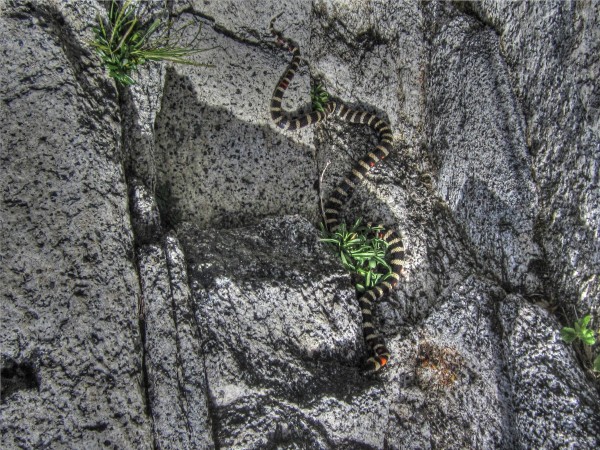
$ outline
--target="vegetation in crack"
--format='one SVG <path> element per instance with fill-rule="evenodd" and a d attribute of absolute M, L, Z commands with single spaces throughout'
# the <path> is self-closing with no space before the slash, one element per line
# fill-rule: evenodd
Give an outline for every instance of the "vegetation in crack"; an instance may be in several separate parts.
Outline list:
<path fill-rule="evenodd" d="M 334 231 L 327 231 L 324 225 L 321 226 L 322 242 L 328 243 L 338 256 L 346 269 L 352 273 L 356 282 L 355 286 L 358 292 L 364 292 L 392 276 L 392 269 L 385 259 L 389 244 L 380 237 L 384 227 L 370 224 L 361 224 L 362 220 L 358 219 L 354 224 L 349 227 L 344 222 Z"/>
<path fill-rule="evenodd" d="M 562 327 L 560 334 L 562 339 L 566 342 L 572 344 L 579 345 L 583 352 L 588 367 L 587 368 L 592 370 L 598 378 L 600 375 L 600 354 L 597 350 L 594 358 L 594 347 L 598 341 L 598 337 L 600 337 L 600 328 L 596 331 L 592 328 L 589 327 L 591 320 L 591 315 L 588 314 L 574 322 L 573 327 Z"/>
<path fill-rule="evenodd" d="M 130 75 L 141 65 L 149 61 L 167 61 L 180 64 L 208 67 L 213 67 L 209 64 L 199 63 L 189 59 L 191 55 L 209 50 L 195 47 L 199 39 L 201 28 L 199 24 L 193 38 L 188 42 L 183 42 L 184 31 L 196 23 L 191 21 L 176 29 L 172 21 L 165 21 L 157 17 L 151 17 L 146 20 L 142 18 L 145 14 L 140 3 L 133 0 L 126 0 L 121 4 L 116 0 L 112 0 L 108 12 L 108 16 L 104 18 L 99 15 L 97 19 L 98 23 L 94 29 L 95 39 L 89 43 L 97 52 L 106 68 L 109 75 L 123 85 L 132 85 L 136 82 Z"/>
<path fill-rule="evenodd" d="M 329 94 L 325 88 L 320 82 L 312 88 L 310 93 L 312 105 L 313 110 L 318 111 L 325 113 L 324 107 L 328 103 L 329 99 Z"/>

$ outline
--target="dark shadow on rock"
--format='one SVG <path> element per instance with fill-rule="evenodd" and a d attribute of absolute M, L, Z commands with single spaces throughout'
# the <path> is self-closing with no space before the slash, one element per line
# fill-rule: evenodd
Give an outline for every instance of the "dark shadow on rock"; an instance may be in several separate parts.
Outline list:
<path fill-rule="evenodd" d="M 320 349 L 309 354 L 296 340 L 284 336 L 293 329 L 283 330 L 284 335 L 274 338 L 281 331 L 278 327 L 297 314 L 307 325 L 296 324 L 297 329 L 320 334 L 320 330 L 310 330 L 311 317 L 300 317 L 312 308 L 316 308 L 315 314 L 326 317 L 327 325 L 335 328 L 340 314 L 347 315 L 346 302 L 356 302 L 348 278 L 342 273 L 331 273 L 337 262 L 318 239 L 316 231 L 305 220 L 295 217 L 269 220 L 258 226 L 235 230 L 223 230 L 216 236 L 212 230 L 203 230 L 186 226 L 181 230 L 182 242 L 185 247 L 190 278 L 200 315 L 210 315 L 197 323 L 208 324 L 203 334 L 217 346 L 209 350 L 231 355 L 244 374 L 246 384 L 267 386 L 279 395 L 301 403 L 306 403 L 325 394 L 347 396 L 369 381 L 359 375 L 358 368 L 364 355 L 356 355 L 348 359 L 344 354 L 354 352 L 341 348 L 327 348 L 326 339 Z M 273 354 L 251 354 L 255 349 L 236 347 L 233 343 L 250 343 L 255 339 L 276 339 L 264 347 Z M 248 316 L 246 311 L 239 311 L 239 301 L 251 302 L 246 307 L 259 309 Z M 293 299 L 303 301 L 291 310 Z M 260 337 L 261 332 L 251 330 L 263 328 L 267 336 Z M 225 329 L 231 329 L 230 336 L 223 339 Z M 213 316 L 215 308 L 223 310 L 218 316 Z M 230 319 L 243 321 L 236 325 L 230 323 Z M 323 277 L 334 277 L 327 283 L 323 282 Z M 353 317 L 358 330 L 359 317 Z M 333 302 L 329 307 L 319 302 Z M 356 344 L 363 346 L 360 338 Z M 214 296 L 225 295 L 218 300 Z M 281 351 L 285 358 L 277 356 Z M 281 224 L 276 229 L 273 223 Z"/>
<path fill-rule="evenodd" d="M 317 173 L 313 150 L 267 125 L 258 125 L 239 119 L 226 108 L 210 106 L 198 101 L 194 85 L 188 78 L 169 71 L 166 79 L 162 107 L 155 121 L 157 176 L 157 185 L 163 199 L 162 206 L 173 222 L 190 221 L 202 227 L 221 227 L 230 228 L 252 224 L 266 216 L 298 214 L 311 218 L 316 217 L 318 209 L 317 193 L 314 189 Z"/>
<path fill-rule="evenodd" d="M 358 305 L 348 276 L 341 270 L 331 269 L 340 265 L 320 242 L 312 224 L 297 215 L 263 220 L 259 225 L 229 230 L 204 230 L 186 223 L 177 230 L 186 251 L 186 261 L 205 362 L 213 424 L 218 443 L 239 442 L 249 423 L 265 432 L 265 441 L 273 445 L 284 442 L 300 442 L 311 447 L 319 447 L 328 437 L 328 432 L 314 417 L 330 407 L 329 402 L 347 406 L 363 402 L 382 384 L 378 377 L 366 377 L 358 371 L 367 354 L 361 334 Z"/>
<path fill-rule="evenodd" d="M 20 363 L 11 359 L 6 359 L 2 365 L 0 375 L 0 385 L 1 389 L 0 396 L 2 403 L 6 403 L 14 393 L 20 390 L 38 390 L 40 385 L 39 376 L 33 364 L 25 361 Z"/>
<path fill-rule="evenodd" d="M 464 228 L 477 254 L 481 267 L 492 274 L 509 291 L 538 294 L 544 289 L 536 274 L 529 271 L 543 255 L 534 235 L 534 223 L 539 207 L 532 171 L 532 161 L 526 141 L 526 126 L 522 111 L 513 91 L 509 70 L 500 50 L 499 37 L 483 23 L 450 7 L 431 5 L 429 12 L 435 16 L 436 32 L 433 37 L 428 90 L 429 142 L 431 157 L 436 173 L 438 194 L 448 203 L 459 224 Z"/>

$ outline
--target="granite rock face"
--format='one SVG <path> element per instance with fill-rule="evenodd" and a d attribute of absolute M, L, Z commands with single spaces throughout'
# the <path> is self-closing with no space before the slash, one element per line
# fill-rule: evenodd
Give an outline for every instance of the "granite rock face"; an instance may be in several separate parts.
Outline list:
<path fill-rule="evenodd" d="M 0 3 L 0 40 L 5 62 L 0 69 L 1 202 L 0 341 L 1 366 L 0 448 L 399 448 L 594 448 L 600 446 L 600 401 L 597 382 L 581 367 L 587 363 L 559 338 L 560 322 L 597 310 L 599 302 L 598 199 L 598 87 L 599 5 L 594 2 L 436 2 L 246 1 L 179 1 L 152 5 L 148 12 L 203 24 L 202 46 L 213 49 L 195 57 L 216 67 L 145 65 L 136 75 L 139 84 L 123 89 L 107 79 L 87 44 L 96 13 L 106 9 L 102 2 L 49 0 Z M 319 203 L 377 140 L 370 130 L 333 119 L 293 134 L 272 125 L 268 108 L 273 87 L 290 59 L 268 34 L 269 19 L 282 12 L 275 25 L 298 43 L 306 60 L 287 92 L 283 106 L 290 110 L 307 110 L 310 86 L 322 81 L 335 98 L 390 120 L 397 150 L 359 187 L 343 212 L 349 221 L 361 216 L 401 230 L 407 250 L 404 279 L 396 292 L 376 305 L 376 316 L 393 358 L 384 372 L 369 376 L 358 370 L 368 353 L 362 338 L 360 311 L 350 277 L 318 237 Z"/>
<path fill-rule="evenodd" d="M 152 448 L 151 423 L 146 412 L 142 364 L 142 344 L 138 319 L 138 301 L 141 295 L 136 267 L 133 262 L 134 237 L 130 226 L 126 178 L 118 156 L 120 131 L 116 99 L 100 72 L 83 72 L 81 40 L 73 40 L 74 29 L 64 26 L 68 16 L 75 23 L 91 19 L 58 10 L 53 4 L 3 8 L 0 18 L 0 39 L 4 62 L 0 70 L 1 142 L 2 243 L 1 248 L 1 319 L 2 388 L 0 440 L 1 448 Z"/>
<path fill-rule="evenodd" d="M 600 88 L 596 81 L 600 68 L 600 3 L 593 1 L 569 2 L 527 2 L 511 7 L 501 2 L 484 2 L 471 4 L 474 15 L 496 31 L 503 56 L 509 69 L 514 94 L 525 117 L 524 137 L 531 156 L 531 170 L 536 181 L 539 200 L 536 234 L 545 254 L 545 273 L 557 302 L 567 303 L 569 315 L 576 310 L 581 316 L 589 311 L 597 311 L 600 294 L 599 272 L 600 262 L 600 196 L 598 166 L 600 155 Z"/>
<path fill-rule="evenodd" d="M 513 94 L 506 64 L 500 52 L 498 39 L 493 29 L 482 26 L 481 22 L 455 11 L 432 7 L 431 18 L 437 28 L 432 41 L 429 83 L 427 100 L 430 111 L 431 131 L 428 136 L 436 178 L 436 189 L 448 204 L 472 241 L 491 272 L 511 289 L 524 289 L 530 292 L 540 292 L 540 284 L 531 268 L 540 260 L 541 252 L 534 239 L 533 231 L 538 209 L 538 201 L 531 170 L 532 162 L 526 145 L 524 131 L 524 118 Z"/>
<path fill-rule="evenodd" d="M 558 337 L 555 331 L 558 326 L 555 319 L 542 308 L 528 304 L 516 296 L 508 296 L 499 308 L 503 337 L 503 343 L 514 402 L 513 418 L 518 433 L 520 446 L 526 448 L 539 448 L 582 447 L 593 448 L 598 446 L 598 404 L 597 397 L 584 395 L 589 385 L 579 369 L 572 366 L 569 351 Z M 535 388 L 544 385 L 544 389 Z"/>

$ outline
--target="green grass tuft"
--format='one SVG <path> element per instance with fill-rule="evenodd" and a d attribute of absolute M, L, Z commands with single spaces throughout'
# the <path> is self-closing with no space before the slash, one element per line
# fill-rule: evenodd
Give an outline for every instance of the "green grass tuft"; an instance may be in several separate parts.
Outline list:
<path fill-rule="evenodd" d="M 149 61 L 169 61 L 175 63 L 199 66 L 209 66 L 211 65 L 194 62 L 186 57 L 211 49 L 197 49 L 192 46 L 197 42 L 201 29 L 200 25 L 193 39 L 186 45 L 182 46 L 179 39 L 175 42 L 171 42 L 171 35 L 182 36 L 183 31 L 194 23 L 190 22 L 177 30 L 173 29 L 173 23 L 156 18 L 142 21 L 139 3 L 132 0 L 126 0 L 120 5 L 116 0 L 112 0 L 107 18 L 103 18 L 99 15 L 97 20 L 98 24 L 93 29 L 95 35 L 94 40 L 89 43 L 96 50 L 107 70 L 109 75 L 123 85 L 131 85 L 136 83 L 131 74 L 141 65 Z"/>
<path fill-rule="evenodd" d="M 564 341 L 568 343 L 571 343 L 576 340 L 580 340 L 584 343 L 591 346 L 595 344 L 595 334 L 593 330 L 588 328 L 589 323 L 591 319 L 591 315 L 587 315 L 574 323 L 574 327 L 563 327 L 561 331 L 561 336 Z"/>

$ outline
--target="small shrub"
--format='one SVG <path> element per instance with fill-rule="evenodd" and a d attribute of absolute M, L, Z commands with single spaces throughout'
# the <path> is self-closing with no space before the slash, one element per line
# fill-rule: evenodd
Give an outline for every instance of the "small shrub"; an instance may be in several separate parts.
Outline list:
<path fill-rule="evenodd" d="M 108 75 L 124 85 L 136 84 L 131 75 L 141 65 L 148 61 L 169 61 L 175 63 L 199 66 L 210 66 L 192 61 L 186 58 L 193 54 L 208 50 L 192 48 L 198 39 L 201 28 L 198 25 L 198 31 L 192 40 L 185 46 L 181 46 L 179 38 L 176 42 L 171 42 L 170 35 L 181 36 L 184 30 L 194 23 L 190 22 L 177 30 L 173 30 L 173 23 L 169 21 L 165 22 L 158 18 L 142 21 L 139 4 L 133 0 L 125 0 L 120 6 L 117 0 L 111 0 L 107 18 L 98 17 L 98 25 L 92 28 L 95 35 L 94 40 L 89 43 L 97 52 L 108 71 Z"/>
<path fill-rule="evenodd" d="M 349 229 L 344 222 L 333 232 L 328 232 L 322 225 L 322 236 L 321 241 L 330 244 L 340 259 L 344 267 L 358 277 L 359 281 L 355 286 L 359 292 L 363 292 L 383 281 L 391 276 L 392 269 L 385 259 L 388 243 L 379 237 L 384 228 L 370 224 L 362 225 L 359 218 Z"/>

